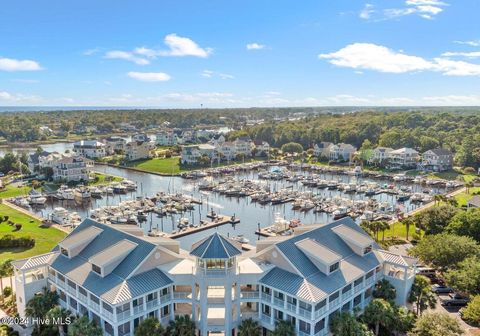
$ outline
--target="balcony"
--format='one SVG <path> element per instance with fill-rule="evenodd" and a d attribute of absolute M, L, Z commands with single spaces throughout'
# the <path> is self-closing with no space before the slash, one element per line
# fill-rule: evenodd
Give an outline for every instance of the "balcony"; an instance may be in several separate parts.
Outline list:
<path fill-rule="evenodd" d="M 88 300 L 87 296 L 84 295 L 80 293 L 78 293 L 78 297 L 79 301 L 86 303 L 88 302 Z"/>
<path fill-rule="evenodd" d="M 91 308 L 97 312 L 101 311 L 100 310 L 100 308 L 99 304 L 96 303 L 92 301 L 90 301 L 90 304 L 89 304 Z"/>
<path fill-rule="evenodd" d="M 362 290 L 363 286 L 363 283 L 361 283 L 357 285 L 354 287 L 354 293 L 356 293 Z"/>
<path fill-rule="evenodd" d="M 315 311 L 315 318 L 317 318 L 324 314 L 327 310 L 327 307 L 325 306 Z"/>
<path fill-rule="evenodd" d="M 129 310 L 127 310 L 120 313 L 117 313 L 117 321 L 122 321 L 131 317 L 131 311 Z"/>
<path fill-rule="evenodd" d="M 278 306 L 283 308 L 285 303 L 284 299 L 279 299 L 281 298 L 274 297 L 274 305 Z"/>
<path fill-rule="evenodd" d="M 160 301 L 161 303 L 165 303 L 171 300 L 171 296 L 172 297 L 170 293 L 163 295 L 160 297 Z"/>
<path fill-rule="evenodd" d="M 258 291 L 254 291 L 242 290 L 240 294 L 240 298 L 243 299 L 259 299 L 260 295 Z"/>
<path fill-rule="evenodd" d="M 295 305 L 291 303 L 287 302 L 286 309 L 291 312 L 296 313 L 296 305 Z"/>
<path fill-rule="evenodd" d="M 176 299 L 190 300 L 192 295 L 192 293 L 190 292 L 174 292 L 173 294 L 173 298 Z"/>
<path fill-rule="evenodd" d="M 299 309 L 299 313 L 298 313 L 299 315 L 309 319 L 311 319 L 312 313 L 310 310 L 306 310 L 306 309 L 300 307 Z"/>
<path fill-rule="evenodd" d="M 252 311 L 244 311 L 246 312 L 241 312 L 241 318 L 244 319 L 248 319 L 250 318 L 256 320 L 254 319 L 258 319 L 258 312 Z"/>
<path fill-rule="evenodd" d="M 365 284 L 365 286 L 368 286 L 374 283 L 375 281 L 375 277 L 373 276 L 369 277 L 371 278 L 366 279 Z"/>
<path fill-rule="evenodd" d="M 261 316 L 261 320 L 266 323 L 269 324 L 271 324 L 271 317 L 265 314 L 262 314 Z"/>
<path fill-rule="evenodd" d="M 144 305 L 142 304 L 143 305 L 134 306 L 133 309 L 133 314 L 135 315 L 140 313 L 144 311 Z"/>
<path fill-rule="evenodd" d="M 66 288 L 67 292 L 71 294 L 75 297 L 76 295 L 76 289 L 71 287 L 72 286 L 67 286 Z"/>
<path fill-rule="evenodd" d="M 340 298 L 337 298 L 335 299 L 330 302 L 329 303 L 329 309 L 331 309 L 339 305 L 340 303 Z"/>
<path fill-rule="evenodd" d="M 262 292 L 261 296 L 262 300 L 267 302 L 271 302 L 272 296 L 270 294 L 264 293 Z"/>
<path fill-rule="evenodd" d="M 114 317 L 113 313 L 105 309 L 102 310 L 102 315 L 111 321 L 114 321 Z"/>
<path fill-rule="evenodd" d="M 149 310 L 150 310 L 158 306 L 159 305 L 158 300 L 155 299 L 147 302 L 146 303 L 146 309 Z"/>
<path fill-rule="evenodd" d="M 342 298 L 345 299 L 351 297 L 353 294 L 353 290 L 349 289 L 351 290 L 346 291 L 348 292 L 342 293 Z"/>

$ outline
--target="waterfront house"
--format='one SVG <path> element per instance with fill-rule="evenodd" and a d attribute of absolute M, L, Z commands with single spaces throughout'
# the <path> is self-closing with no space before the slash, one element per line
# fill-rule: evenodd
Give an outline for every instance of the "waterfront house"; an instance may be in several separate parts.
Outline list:
<path fill-rule="evenodd" d="M 150 156 L 151 146 L 150 142 L 143 141 L 132 141 L 126 144 L 125 155 L 125 159 L 128 161 L 132 161 L 144 159 L 148 159 Z"/>
<path fill-rule="evenodd" d="M 264 156 L 268 156 L 270 150 L 270 146 L 268 142 L 259 140 L 258 140 L 254 141 L 255 156 L 261 157 Z"/>
<path fill-rule="evenodd" d="M 222 145 L 226 141 L 224 135 L 222 134 L 218 134 L 216 135 L 215 135 L 210 139 L 209 144 L 214 145 L 212 146 L 218 147 Z"/>
<path fill-rule="evenodd" d="M 215 147 L 209 144 L 201 144 L 197 145 L 182 146 L 181 157 L 181 164 L 194 165 L 199 164 L 200 158 L 203 156 L 207 157 L 211 160 L 215 160 L 217 153 Z"/>
<path fill-rule="evenodd" d="M 439 172 L 444 171 L 451 170 L 453 167 L 453 154 L 449 150 L 442 148 L 438 148 L 436 149 L 428 150 L 422 154 L 421 161 L 418 168 L 422 170 Z"/>
<path fill-rule="evenodd" d="M 178 141 L 179 139 L 176 133 L 172 130 L 162 130 L 162 131 L 156 134 L 156 144 L 160 146 L 173 146 L 178 144 L 179 142 Z"/>
<path fill-rule="evenodd" d="M 75 181 L 75 182 L 82 181 L 88 181 L 90 169 L 93 165 L 93 161 L 83 157 L 79 156 L 72 156 L 70 157 L 66 156 L 56 162 L 53 168 L 53 179 L 56 181 L 68 182 Z"/>
<path fill-rule="evenodd" d="M 49 154 L 50 156 L 50 152 L 44 151 L 38 152 L 38 151 L 34 153 L 29 155 L 27 159 L 27 165 L 31 173 L 38 173 L 41 169 L 41 159 L 46 158 Z"/>
<path fill-rule="evenodd" d="M 393 149 L 388 147 L 377 147 L 372 151 L 371 156 L 367 159 L 368 164 L 383 164 L 388 161 L 389 156 Z"/>
<path fill-rule="evenodd" d="M 328 148 L 334 143 L 328 142 L 321 142 L 316 144 L 315 144 L 313 148 L 315 157 L 323 157 L 328 158 L 329 156 L 329 152 Z"/>
<path fill-rule="evenodd" d="M 101 327 L 105 335 L 118 336 L 133 335 L 141 320 L 151 316 L 156 317 L 164 327 L 177 315 L 189 315 L 195 324 L 198 336 L 213 333 L 235 335 L 242 320 L 251 318 L 259 322 L 263 335 L 273 330 L 277 321 L 286 320 L 293 323 L 297 335 L 328 336 L 331 317 L 339 311 L 362 311 L 371 300 L 375 284 L 382 279 L 389 281 L 396 289 L 396 304 L 405 305 L 416 271 L 416 260 L 383 250 L 349 217 L 323 225 L 313 225 L 299 228 L 294 236 L 261 240 L 257 242 L 256 251 L 244 253 L 238 243 L 215 232 L 194 244 L 189 252 L 181 249 L 178 241 L 160 237 L 144 237 L 87 219 L 55 247 L 52 252 L 13 262 L 15 277 L 17 308 L 21 317 L 25 316 L 25 304 L 45 286 L 58 293 L 60 305 L 77 315 L 87 316 Z"/>
<path fill-rule="evenodd" d="M 81 156 L 89 158 L 101 158 L 106 156 L 106 147 L 104 143 L 94 140 L 82 140 L 74 143 L 73 152 Z"/>
<path fill-rule="evenodd" d="M 106 147 L 106 152 L 108 155 L 112 155 L 116 153 L 121 153 L 125 151 L 126 146 L 127 142 L 124 138 L 117 136 L 112 136 L 107 138 L 106 138 L 102 141 L 105 143 Z"/>
<path fill-rule="evenodd" d="M 132 136 L 132 142 L 149 142 L 150 140 L 149 136 L 145 133 L 138 133 Z"/>
<path fill-rule="evenodd" d="M 235 156 L 238 155 L 243 155 L 246 157 L 248 157 L 252 156 L 252 149 L 254 148 L 254 144 L 252 140 L 248 137 L 239 137 L 234 141 L 235 149 Z"/>
<path fill-rule="evenodd" d="M 349 144 L 341 143 L 337 144 L 333 144 L 327 147 L 328 159 L 332 161 L 344 161 L 342 162 L 350 161 L 351 158 L 356 151 L 355 147 Z"/>
<path fill-rule="evenodd" d="M 392 169 L 404 169 L 415 168 L 419 159 L 419 153 L 415 150 L 411 148 L 405 148 L 401 148 L 390 152 L 388 157 L 389 159 L 389 167 Z"/>

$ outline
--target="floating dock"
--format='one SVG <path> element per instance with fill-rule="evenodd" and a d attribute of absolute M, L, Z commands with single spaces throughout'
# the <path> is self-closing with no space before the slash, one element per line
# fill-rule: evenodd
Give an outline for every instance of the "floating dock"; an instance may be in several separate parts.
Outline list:
<path fill-rule="evenodd" d="M 164 236 L 173 239 L 181 237 L 199 232 L 227 224 L 236 224 L 240 222 L 239 218 L 233 216 L 221 215 L 219 214 L 214 217 L 210 216 L 206 216 L 212 219 L 212 221 L 203 221 L 203 223 L 196 227 L 188 227 L 182 230 L 175 233 L 169 233 Z"/>

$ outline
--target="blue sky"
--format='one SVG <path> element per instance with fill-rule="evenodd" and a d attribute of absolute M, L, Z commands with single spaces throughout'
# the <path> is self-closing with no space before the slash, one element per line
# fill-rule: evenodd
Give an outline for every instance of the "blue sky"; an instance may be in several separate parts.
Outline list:
<path fill-rule="evenodd" d="M 79 1 L 43 0 L 21 1 L 5 1 L 0 10 L 0 105 L 54 105 L 192 107 L 305 106 L 340 105 L 480 105 L 480 2 L 476 0 L 398 0 L 364 1 L 359 0 L 311 1 L 231 1 L 85 0 Z"/>

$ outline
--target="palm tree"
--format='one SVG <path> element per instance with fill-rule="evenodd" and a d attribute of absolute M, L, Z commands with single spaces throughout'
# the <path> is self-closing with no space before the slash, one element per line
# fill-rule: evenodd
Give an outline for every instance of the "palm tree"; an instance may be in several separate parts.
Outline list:
<path fill-rule="evenodd" d="M 102 336 L 103 332 L 101 328 L 93 321 L 89 321 L 88 316 L 84 316 L 77 319 L 69 326 L 68 333 L 69 336 Z"/>
<path fill-rule="evenodd" d="M 414 225 L 415 224 L 413 218 L 411 217 L 406 217 L 400 222 L 405 225 L 406 229 L 406 238 L 407 242 L 409 240 L 409 236 L 410 226 Z"/>
<path fill-rule="evenodd" d="M 371 301 L 365 309 L 363 316 L 364 320 L 368 323 L 375 325 L 375 335 L 378 336 L 380 328 L 380 326 L 387 328 L 392 324 L 393 311 L 392 307 L 389 302 L 380 298 L 378 298 Z"/>
<path fill-rule="evenodd" d="M 395 287 L 387 280 L 383 279 L 377 283 L 373 292 L 373 297 L 376 298 L 380 298 L 385 300 L 389 302 L 394 302 L 394 301 L 396 297 L 396 291 Z"/>
<path fill-rule="evenodd" d="M 275 329 L 272 333 L 272 336 L 294 336 L 296 335 L 295 330 L 293 324 L 288 321 L 282 320 L 276 324 Z"/>
<path fill-rule="evenodd" d="M 368 336 L 373 334 L 367 330 L 366 326 L 359 321 L 357 319 L 352 313 L 348 312 L 340 312 L 335 314 L 331 320 L 330 330 L 334 335 L 349 336 Z"/>
<path fill-rule="evenodd" d="M 411 288 L 409 299 L 410 302 L 415 304 L 417 316 L 421 315 L 425 309 L 430 308 L 435 308 L 437 300 L 435 295 L 431 292 L 430 288 L 430 280 L 423 276 L 417 275 Z"/>
<path fill-rule="evenodd" d="M 60 306 L 56 306 L 48 311 L 46 315 L 46 317 L 48 317 L 50 321 L 56 320 L 60 320 L 63 322 L 61 323 L 66 323 L 68 319 L 72 317 L 72 313 L 68 310 Z M 66 335 L 66 324 L 53 324 L 52 322 L 51 327 L 52 327 L 54 331 L 58 332 L 59 336 L 63 336 Z"/>
<path fill-rule="evenodd" d="M 27 303 L 25 310 L 25 314 L 27 317 L 38 318 L 44 318 L 48 311 L 54 307 L 58 304 L 58 293 L 50 291 L 47 287 L 44 287 L 42 293 L 36 295 L 31 299 Z"/>
<path fill-rule="evenodd" d="M 135 330 L 135 336 L 152 335 L 157 336 L 161 336 L 166 335 L 165 330 L 157 318 L 153 317 L 149 317 L 142 321 Z"/>
<path fill-rule="evenodd" d="M 167 335 L 172 336 L 194 336 L 195 334 L 195 323 L 191 320 L 189 315 L 182 315 L 180 316 L 176 316 L 174 320 L 169 322 L 170 323 L 167 329 Z"/>
<path fill-rule="evenodd" d="M 390 224 L 388 222 L 384 221 L 378 221 L 377 226 L 378 224 L 378 230 L 381 230 L 382 232 L 382 241 L 384 241 L 385 235 L 385 231 L 389 229 L 390 228 Z M 378 233 L 377 235 L 377 241 L 378 239 Z"/>
<path fill-rule="evenodd" d="M 2 267 L 5 273 L 5 276 L 9 276 L 10 284 L 10 286 L 13 290 L 13 283 L 12 278 L 14 274 L 14 268 L 12 264 L 13 259 L 8 259 L 3 263 L 3 267 Z"/>
<path fill-rule="evenodd" d="M 469 181 L 471 182 L 467 182 L 465 185 L 467 194 L 471 193 L 470 192 L 470 187 L 471 189 L 474 185 L 473 182 Z"/>
<path fill-rule="evenodd" d="M 261 330 L 259 325 L 258 322 L 250 318 L 242 321 L 238 328 L 238 336 L 260 336 L 260 332 Z"/>

